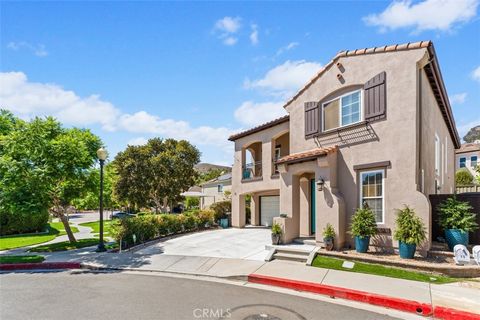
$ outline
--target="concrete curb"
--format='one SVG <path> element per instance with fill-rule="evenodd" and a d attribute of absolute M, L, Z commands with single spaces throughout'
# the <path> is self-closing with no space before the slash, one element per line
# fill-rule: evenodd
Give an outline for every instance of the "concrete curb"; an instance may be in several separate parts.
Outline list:
<path fill-rule="evenodd" d="M 81 263 L 75 262 L 44 262 L 40 263 L 27 263 L 5 264 L 0 264 L 0 271 L 7 271 L 28 270 L 43 270 L 66 269 L 81 269 L 82 267 Z"/>
<path fill-rule="evenodd" d="M 366 292 L 345 288 L 287 279 L 254 274 L 250 274 L 248 278 L 249 282 L 267 285 L 282 287 L 301 291 L 305 291 L 343 299 L 356 301 L 389 308 L 425 316 L 433 316 L 437 319 L 480 320 L 480 314 L 475 314 L 459 310 L 442 307 L 433 307 L 431 303 L 424 303 Z"/>

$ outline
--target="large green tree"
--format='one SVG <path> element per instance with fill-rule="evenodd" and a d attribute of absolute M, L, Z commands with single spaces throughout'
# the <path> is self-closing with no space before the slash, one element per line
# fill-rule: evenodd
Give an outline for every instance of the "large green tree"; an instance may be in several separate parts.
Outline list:
<path fill-rule="evenodd" d="M 196 173 L 193 166 L 200 161 L 200 151 L 186 140 L 165 139 L 155 138 L 149 140 L 147 144 L 142 146 L 128 146 L 126 150 L 118 154 L 113 162 L 118 176 L 114 187 L 115 193 L 121 201 L 124 201 L 137 208 L 152 206 L 158 211 L 162 207 L 169 205 L 171 209 L 177 200 L 181 199 L 180 194 L 195 183 Z"/>
<path fill-rule="evenodd" d="M 51 212 L 62 221 L 70 241 L 75 243 L 75 238 L 72 233 L 66 216 L 73 199 L 77 198 L 91 188 L 89 181 L 89 169 L 94 166 L 96 159 L 96 151 L 101 145 L 101 140 L 88 130 L 73 128 L 63 128 L 61 124 L 52 117 L 36 118 L 29 122 L 19 122 L 14 129 L 2 137 L 1 143 L 2 147 L 0 157 L 0 187 L 1 192 L 0 211 L 5 216 L 12 217 L 39 212 Z"/>

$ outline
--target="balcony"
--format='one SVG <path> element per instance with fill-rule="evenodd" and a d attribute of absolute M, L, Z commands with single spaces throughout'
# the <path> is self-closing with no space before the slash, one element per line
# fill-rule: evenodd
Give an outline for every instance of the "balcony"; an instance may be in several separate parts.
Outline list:
<path fill-rule="evenodd" d="M 242 181 L 249 181 L 258 180 L 262 179 L 262 161 L 258 161 L 250 163 L 249 163 L 242 166 Z"/>

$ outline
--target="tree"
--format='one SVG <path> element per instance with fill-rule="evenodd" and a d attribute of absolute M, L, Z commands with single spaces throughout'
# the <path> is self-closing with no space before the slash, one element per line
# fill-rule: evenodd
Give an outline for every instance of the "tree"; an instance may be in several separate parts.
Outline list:
<path fill-rule="evenodd" d="M 458 170 L 455 175 L 456 184 L 459 185 L 469 185 L 473 184 L 473 180 L 474 178 L 472 174 L 468 171 L 468 169 L 463 168 L 459 170 Z"/>
<path fill-rule="evenodd" d="M 477 141 L 475 140 L 480 140 L 480 125 L 477 125 L 469 130 L 467 134 L 463 137 L 463 140 L 468 143 L 471 143 Z"/>
<path fill-rule="evenodd" d="M 91 187 L 88 177 L 90 168 L 95 164 L 96 156 L 96 151 L 101 145 L 101 140 L 88 130 L 74 128 L 70 129 L 63 128 L 60 123 L 51 117 L 46 118 L 36 118 L 29 122 L 21 125 L 2 138 L 2 152 L 0 156 L 0 184 L 2 188 L 2 199 L 0 203 L 0 211 L 5 211 L 15 216 L 19 212 L 32 211 L 48 212 L 49 210 L 62 221 L 70 241 L 76 242 L 65 215 L 73 200 L 86 192 Z"/>
<path fill-rule="evenodd" d="M 194 165 L 200 161 L 200 151 L 185 140 L 165 139 L 155 138 L 149 140 L 147 144 L 142 146 L 128 146 L 126 150 L 117 155 L 113 163 L 118 176 L 114 186 L 114 191 L 119 200 L 127 202 L 138 209 L 142 207 L 153 206 L 157 211 L 168 204 L 172 208 L 176 201 L 181 199 L 180 193 L 187 189 L 194 184 L 196 176 Z"/>

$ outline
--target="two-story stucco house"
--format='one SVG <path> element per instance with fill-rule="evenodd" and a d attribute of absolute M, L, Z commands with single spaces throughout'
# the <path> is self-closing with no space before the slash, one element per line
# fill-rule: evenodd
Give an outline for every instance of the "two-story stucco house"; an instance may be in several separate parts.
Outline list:
<path fill-rule="evenodd" d="M 456 169 L 459 170 L 464 168 L 470 172 L 475 178 L 478 174 L 475 168 L 480 165 L 480 141 L 477 141 L 473 143 L 468 143 L 462 144 L 460 149 L 456 150 Z"/>
<path fill-rule="evenodd" d="M 397 247 L 392 238 L 395 227 L 395 210 L 409 204 L 425 222 L 429 235 L 431 230 L 431 211 L 428 195 L 438 193 L 452 193 L 454 189 L 455 150 L 460 144 L 448 98 L 432 41 L 420 42 L 340 52 L 328 63 L 292 98 L 283 105 L 288 115 L 229 137 L 236 144 L 232 177 L 232 222 L 234 227 L 242 227 L 246 224 L 245 195 L 251 195 L 251 220 L 253 225 L 270 225 L 274 222 L 282 225 L 284 241 L 289 242 L 298 237 L 311 237 L 321 246 L 323 229 L 328 222 L 334 226 L 336 232 L 335 247 L 354 246 L 348 231 L 350 222 L 356 209 L 366 203 L 374 211 L 380 232 L 370 243 L 377 247 Z M 424 252 L 430 248 L 431 240 L 420 249 Z"/>

